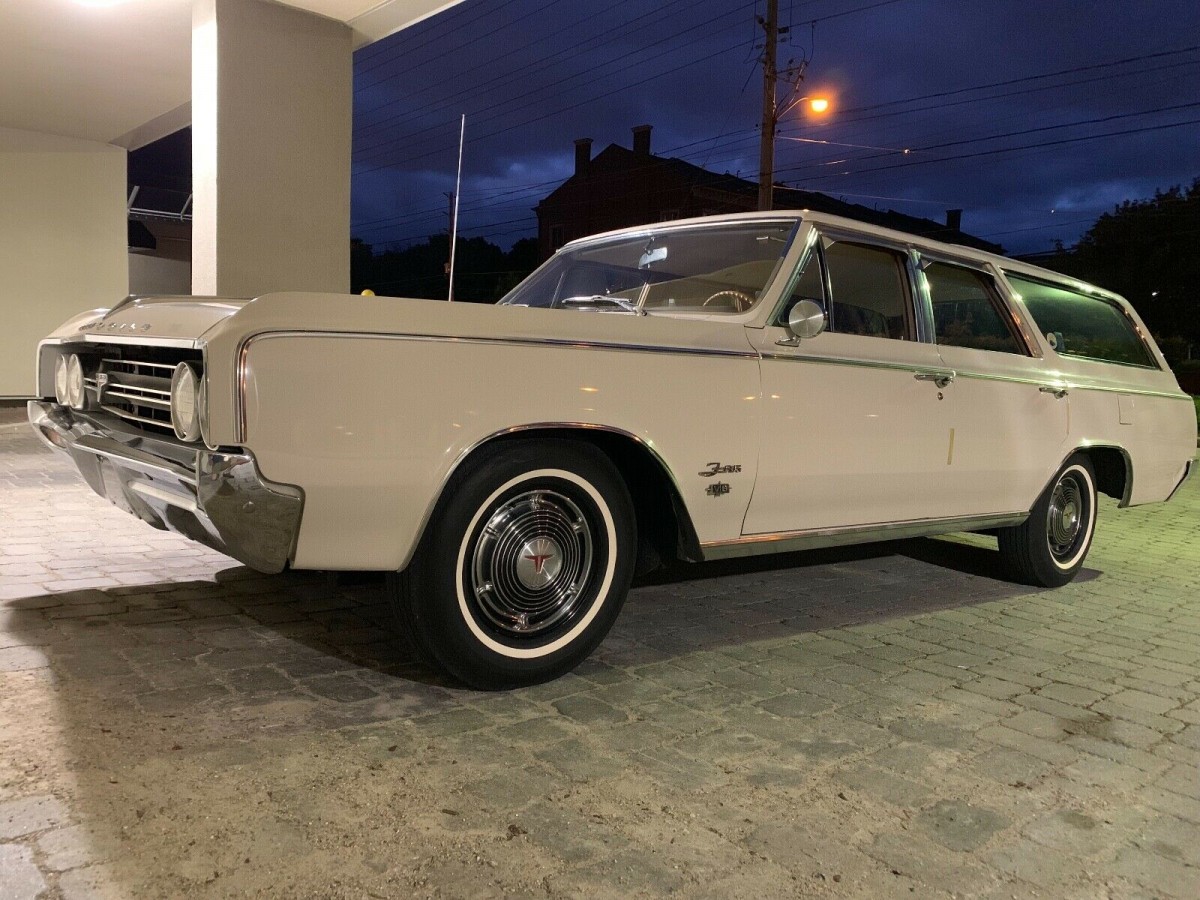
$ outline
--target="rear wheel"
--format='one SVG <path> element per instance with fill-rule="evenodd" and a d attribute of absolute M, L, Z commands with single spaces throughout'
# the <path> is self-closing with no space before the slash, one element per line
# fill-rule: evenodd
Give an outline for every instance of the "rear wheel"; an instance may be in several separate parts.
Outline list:
<path fill-rule="evenodd" d="M 504 688 L 543 681 L 567 672 L 588 656 L 614 623 L 628 590 L 636 554 L 636 522 L 628 490 L 612 463 L 597 448 L 568 441 L 524 441 L 503 444 L 474 460 L 448 486 L 407 573 L 393 580 L 402 617 L 418 649 L 439 667 L 467 683 L 480 688 Z"/>
<path fill-rule="evenodd" d="M 1048 587 L 1057 587 L 1070 582 L 1082 566 L 1090 547 L 1095 527 L 1097 495 L 1093 468 L 1085 454 L 1075 454 L 1069 459 L 1035 504 L 1028 520 L 1020 525 L 998 530 L 998 542 L 1002 561 L 1011 578 L 1024 583 Z"/>

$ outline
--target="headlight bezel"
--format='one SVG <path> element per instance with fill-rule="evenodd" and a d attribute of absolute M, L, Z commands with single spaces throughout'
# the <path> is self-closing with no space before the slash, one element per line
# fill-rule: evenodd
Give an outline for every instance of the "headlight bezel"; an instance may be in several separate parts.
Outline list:
<path fill-rule="evenodd" d="M 172 374 L 170 394 L 171 406 L 171 422 L 174 433 L 179 440 L 190 443 L 198 442 L 201 438 L 201 397 L 200 393 L 201 377 L 195 363 L 185 361 L 178 364 Z"/>

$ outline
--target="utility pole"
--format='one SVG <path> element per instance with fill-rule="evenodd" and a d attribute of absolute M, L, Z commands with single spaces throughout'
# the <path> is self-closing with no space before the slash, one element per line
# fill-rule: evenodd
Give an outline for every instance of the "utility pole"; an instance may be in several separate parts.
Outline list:
<path fill-rule="evenodd" d="M 780 118 L 789 112 L 802 100 L 813 99 L 813 111 L 820 113 L 827 109 L 828 101 L 823 98 L 800 97 L 808 60 L 789 59 L 781 71 L 778 65 L 778 42 L 780 37 L 789 33 L 792 26 L 780 26 L 778 20 L 778 0 L 766 0 L 766 17 L 756 19 L 766 35 L 763 58 L 763 108 L 760 141 L 760 164 L 758 210 L 773 210 L 774 151 L 776 134 Z M 777 98 L 778 80 L 783 80 L 789 87 L 784 102 L 780 103 Z"/>
<path fill-rule="evenodd" d="M 778 0 L 766 0 L 766 18 L 759 17 L 758 21 L 765 33 L 765 44 L 763 60 L 763 75 L 762 120 L 760 139 L 760 161 L 758 209 L 764 211 L 773 209 L 774 142 L 777 125 L 776 89 L 777 73 L 778 11 Z"/>

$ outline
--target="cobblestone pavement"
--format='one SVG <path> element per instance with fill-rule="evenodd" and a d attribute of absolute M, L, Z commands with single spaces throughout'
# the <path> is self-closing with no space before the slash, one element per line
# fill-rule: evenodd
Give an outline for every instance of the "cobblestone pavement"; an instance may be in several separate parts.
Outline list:
<path fill-rule="evenodd" d="M 382 582 L 317 574 L 262 577 L 221 556 L 137 522 L 104 502 L 22 428 L 0 426 L 0 897 L 628 897 L 1200 897 L 1200 554 L 1195 543 L 1200 483 L 1194 480 L 1171 505 L 1121 511 L 1106 500 L 1088 568 L 1073 585 L 1049 593 L 1011 585 L 996 577 L 994 542 L 974 537 L 917 541 L 688 569 L 637 587 L 613 633 L 578 673 L 532 689 L 489 695 L 450 686 L 423 668 L 392 632 Z"/>

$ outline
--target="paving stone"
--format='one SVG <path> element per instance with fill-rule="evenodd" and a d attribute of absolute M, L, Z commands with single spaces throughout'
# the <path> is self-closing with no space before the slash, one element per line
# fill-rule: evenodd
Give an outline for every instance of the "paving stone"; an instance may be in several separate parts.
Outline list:
<path fill-rule="evenodd" d="M 895 806 L 914 810 L 930 800 L 931 795 L 928 787 L 912 779 L 891 773 L 870 765 L 862 765 L 836 773 L 837 780 L 849 787 L 873 798 L 879 798 Z"/>
<path fill-rule="evenodd" d="M 1194 766 L 1184 765 L 1175 765 L 1155 781 L 1156 785 L 1170 791 L 1195 799 L 1200 799 L 1200 769 Z"/>
<path fill-rule="evenodd" d="M 0 840 L 12 840 L 57 826 L 65 823 L 68 818 L 67 808 L 61 801 L 51 795 L 37 795 L 0 802 Z"/>
<path fill-rule="evenodd" d="M 83 826 L 71 826 L 45 832 L 38 837 L 37 846 L 42 856 L 44 866 L 51 871 L 60 872 L 81 867 L 93 862 L 89 838 Z"/>
<path fill-rule="evenodd" d="M 1052 764 L 1043 759 L 1016 750 L 1001 748 L 994 748 L 981 753 L 970 761 L 969 766 L 982 777 L 996 781 L 1005 786 L 1029 788 L 1039 778 L 1052 769 Z"/>
<path fill-rule="evenodd" d="M 1195 897 L 1200 884 L 1200 870 L 1138 847 L 1132 847 L 1119 850 L 1112 868 L 1116 873 L 1165 896 L 1182 898 Z"/>
<path fill-rule="evenodd" d="M 995 834 L 1008 826 L 1007 819 L 995 811 L 956 800 L 942 800 L 920 812 L 915 818 L 932 840 L 952 850 L 961 851 L 974 851 L 983 845 Z"/>
<path fill-rule="evenodd" d="M 35 862 L 31 848 L 21 844 L 0 844 L 0 896 L 8 900 L 36 900 L 47 888 L 47 882 Z"/>
<path fill-rule="evenodd" d="M 575 695 L 554 701 L 552 705 L 563 716 L 574 721 L 585 724 L 626 722 L 628 714 L 623 710 L 588 695 Z"/>
<path fill-rule="evenodd" d="M 571 739 L 552 744 L 542 749 L 535 750 L 534 755 L 540 760 L 574 780 L 587 781 L 617 777 L 624 771 L 625 765 L 621 759 L 582 739 Z"/>

